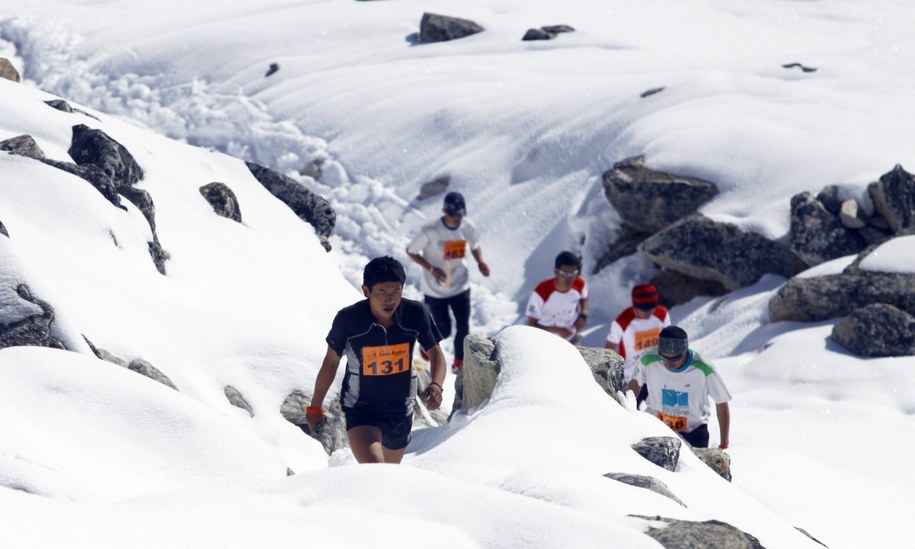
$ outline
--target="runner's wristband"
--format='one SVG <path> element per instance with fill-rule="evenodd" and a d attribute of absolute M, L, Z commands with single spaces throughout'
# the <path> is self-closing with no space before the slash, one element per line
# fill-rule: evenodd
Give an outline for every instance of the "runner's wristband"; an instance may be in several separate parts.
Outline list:
<path fill-rule="evenodd" d="M 438 387 L 440 391 L 440 393 L 442 393 L 444 392 L 443 388 L 439 383 L 435 382 L 432 382 L 428 385 L 430 386 L 434 385 Z"/>
<path fill-rule="evenodd" d="M 309 406 L 307 407 L 306 408 L 306 414 L 324 414 L 325 412 L 326 411 L 322 408 L 316 408 Z"/>

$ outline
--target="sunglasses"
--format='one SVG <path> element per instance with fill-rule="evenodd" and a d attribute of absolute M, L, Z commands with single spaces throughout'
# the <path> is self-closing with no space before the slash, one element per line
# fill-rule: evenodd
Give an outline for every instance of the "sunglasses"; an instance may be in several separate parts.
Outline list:
<path fill-rule="evenodd" d="M 573 278 L 579 275 L 579 271 L 577 270 L 569 272 L 568 271 L 564 271 L 560 269 L 556 269 L 556 273 L 561 276 L 567 278 Z"/>

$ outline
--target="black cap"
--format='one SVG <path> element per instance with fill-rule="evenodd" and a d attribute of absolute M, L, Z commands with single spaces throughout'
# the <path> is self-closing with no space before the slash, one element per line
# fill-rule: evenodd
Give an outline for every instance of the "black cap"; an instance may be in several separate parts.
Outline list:
<path fill-rule="evenodd" d="M 444 199 L 444 209 L 451 215 L 466 215 L 466 208 L 464 196 L 458 192 L 449 192 Z"/>
<path fill-rule="evenodd" d="M 658 353 L 667 356 L 678 356 L 687 352 L 688 348 L 688 340 L 687 333 L 681 328 L 677 326 L 667 326 L 659 334 L 658 348 Z"/>

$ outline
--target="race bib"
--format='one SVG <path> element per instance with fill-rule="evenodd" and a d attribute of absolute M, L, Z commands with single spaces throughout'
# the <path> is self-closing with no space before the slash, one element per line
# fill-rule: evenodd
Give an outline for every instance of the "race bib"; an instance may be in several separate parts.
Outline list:
<path fill-rule="evenodd" d="M 456 240 L 452 241 L 445 241 L 443 246 L 444 256 L 444 260 L 457 259 L 461 259 L 465 257 L 466 253 L 466 240 Z"/>
<path fill-rule="evenodd" d="M 363 348 L 362 353 L 363 375 L 368 376 L 380 376 L 391 375 L 409 371 L 410 367 L 409 356 L 409 343 L 396 344 L 398 345 L 371 347 L 367 347 Z"/>
<path fill-rule="evenodd" d="M 687 428 L 687 418 L 685 417 L 668 415 L 661 412 L 657 412 L 656 417 L 666 424 L 670 429 L 676 432 L 685 431 Z"/>
<path fill-rule="evenodd" d="M 644 351 L 657 346 L 659 338 L 660 328 L 654 328 L 647 330 L 639 331 L 634 334 L 634 345 L 635 351 L 640 352 Z"/>

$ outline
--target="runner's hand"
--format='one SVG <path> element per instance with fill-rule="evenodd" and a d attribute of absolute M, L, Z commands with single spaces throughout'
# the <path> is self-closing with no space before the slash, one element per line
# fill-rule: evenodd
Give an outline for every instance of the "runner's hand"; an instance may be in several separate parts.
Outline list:
<path fill-rule="evenodd" d="M 437 409 L 441 406 L 443 400 L 442 389 L 438 383 L 433 382 L 424 390 L 422 396 L 421 396 L 423 403 L 429 411 L 433 411 Z"/>
<path fill-rule="evenodd" d="M 485 277 L 489 277 L 490 275 L 490 270 L 488 264 L 482 261 L 478 263 L 479 269 L 481 273 Z"/>
<path fill-rule="evenodd" d="M 726 441 L 725 443 L 723 443 L 719 444 L 718 448 L 722 450 L 724 450 L 728 449 L 729 445 Z"/>
<path fill-rule="evenodd" d="M 438 267 L 433 266 L 430 271 L 432 275 L 438 283 L 443 283 L 447 279 L 447 275 L 444 270 Z"/>
<path fill-rule="evenodd" d="M 306 420 L 309 432 L 312 436 L 318 435 L 321 431 L 326 423 L 326 419 L 322 409 L 314 409 L 309 406 L 306 410 Z"/>

